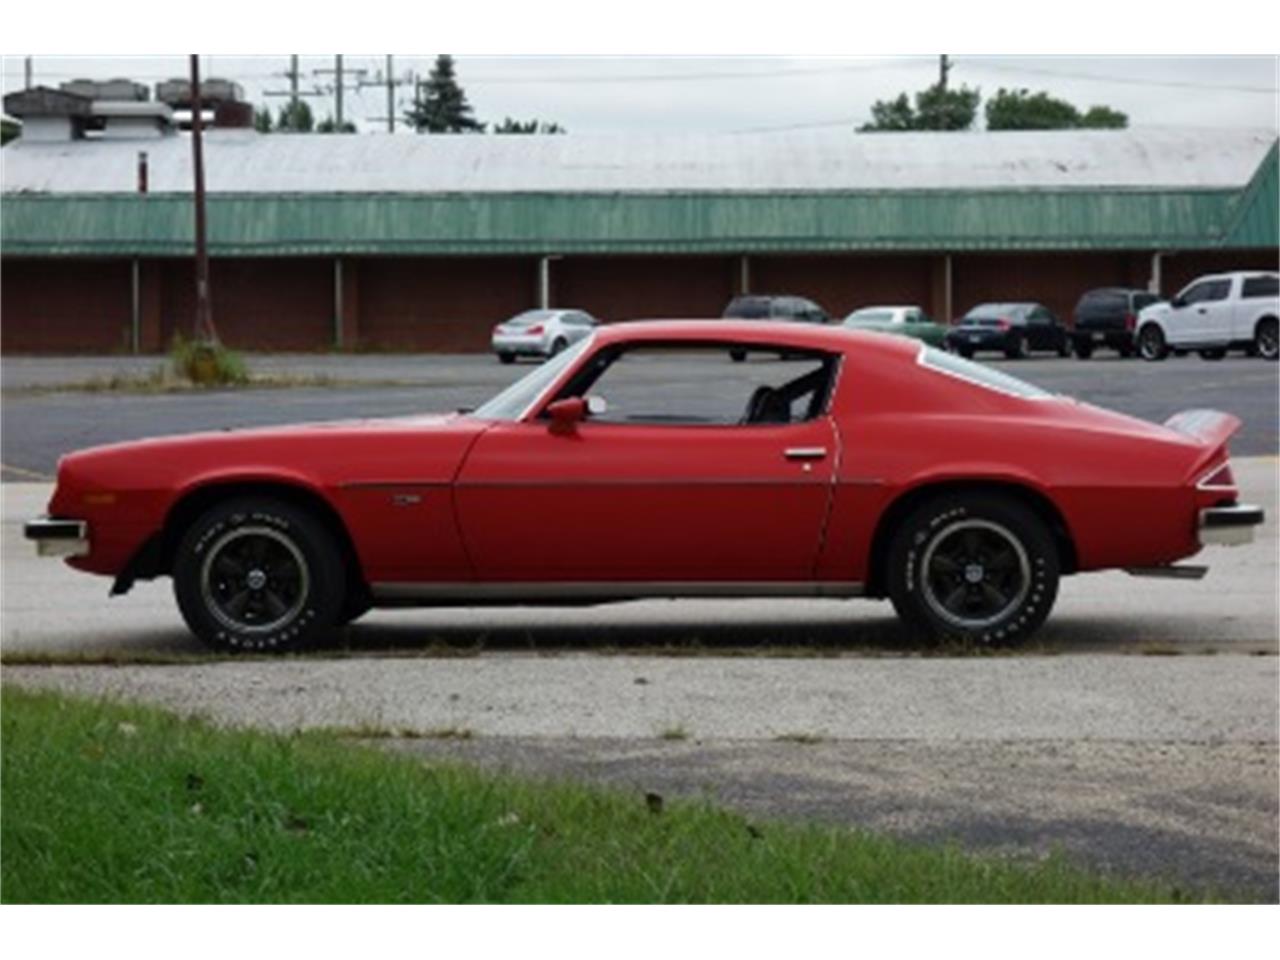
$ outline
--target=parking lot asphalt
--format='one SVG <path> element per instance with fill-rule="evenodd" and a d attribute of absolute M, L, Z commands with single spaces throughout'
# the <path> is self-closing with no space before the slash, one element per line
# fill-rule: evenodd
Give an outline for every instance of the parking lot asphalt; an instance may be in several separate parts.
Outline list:
<path fill-rule="evenodd" d="M 0 369 L 5 391 L 0 401 L 0 477 L 6 480 L 36 479 L 51 474 L 60 455 L 83 446 L 192 431 L 350 418 L 391 416 L 474 407 L 532 368 L 532 363 L 504 366 L 488 355 L 381 356 L 277 355 L 248 358 L 252 370 L 303 376 L 317 374 L 341 377 L 342 386 L 162 393 L 34 391 L 35 383 L 84 382 L 85 371 L 136 362 L 130 358 L 67 358 L 68 375 L 55 358 L 3 358 Z M 1236 414 L 1245 424 L 1231 446 L 1236 455 L 1280 453 L 1280 365 L 1236 356 L 1215 363 L 1192 356 L 1150 364 L 1103 354 L 1088 361 L 1037 356 L 1021 362 L 982 356 L 978 359 L 1053 391 L 1158 423 L 1188 408 L 1212 408 Z M 651 366 L 655 384 L 667 382 L 674 372 L 659 362 Z M 731 390 L 732 385 L 709 383 L 707 390 Z M 153 366 L 161 360 L 144 358 Z"/>

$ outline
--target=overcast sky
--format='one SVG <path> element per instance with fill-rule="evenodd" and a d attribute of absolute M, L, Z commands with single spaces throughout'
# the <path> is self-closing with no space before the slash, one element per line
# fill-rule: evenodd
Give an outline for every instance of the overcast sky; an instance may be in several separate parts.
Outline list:
<path fill-rule="evenodd" d="M 573 133 L 670 132 L 730 132 L 781 129 L 840 129 L 867 121 L 873 101 L 924 88 L 938 79 L 937 57 L 864 58 L 654 57 L 457 57 L 458 75 L 479 120 L 495 122 L 505 117 L 553 119 Z M 1083 108 L 1103 103 L 1128 113 L 1131 126 L 1277 127 L 1277 59 L 1272 57 L 984 57 L 954 56 L 950 83 L 979 87 L 985 97 L 1001 86 L 1046 90 Z M 105 78 L 125 76 L 148 83 L 186 74 L 186 56 L 167 57 L 33 57 L 33 82 L 52 86 L 77 77 Z M 347 76 L 346 116 L 364 130 L 385 130 L 386 91 L 384 55 L 347 55 L 343 58 Z M 279 107 L 285 100 L 267 93 L 287 90 L 288 55 L 245 57 L 210 56 L 202 60 L 203 74 L 239 80 L 251 102 Z M 302 89 L 318 92 L 308 99 L 318 120 L 333 111 L 332 82 L 333 57 L 301 56 Z M 394 57 L 394 76 L 428 73 L 433 55 Z M 23 87 L 23 58 L 4 57 L 3 86 L 5 93 Z M 409 84 L 397 88 L 398 113 L 410 100 Z M 354 90 L 360 69 L 366 85 Z"/>

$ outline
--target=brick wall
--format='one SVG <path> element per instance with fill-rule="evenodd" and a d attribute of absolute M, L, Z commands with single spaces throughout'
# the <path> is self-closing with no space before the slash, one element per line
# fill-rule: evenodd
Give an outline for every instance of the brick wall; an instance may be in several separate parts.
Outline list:
<path fill-rule="evenodd" d="M 127 260 L 57 260 L 6 258 L 0 264 L 0 349 L 7 353 L 108 353 L 128 350 L 132 310 L 131 262 Z"/>

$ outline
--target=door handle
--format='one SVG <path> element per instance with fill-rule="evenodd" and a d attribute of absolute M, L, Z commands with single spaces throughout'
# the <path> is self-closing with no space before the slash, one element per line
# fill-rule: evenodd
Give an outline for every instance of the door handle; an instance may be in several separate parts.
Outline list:
<path fill-rule="evenodd" d="M 784 457 L 788 460 L 806 461 L 813 460 L 820 460 L 826 458 L 827 452 L 826 447 L 795 447 L 793 448 L 787 448 L 784 452 Z"/>

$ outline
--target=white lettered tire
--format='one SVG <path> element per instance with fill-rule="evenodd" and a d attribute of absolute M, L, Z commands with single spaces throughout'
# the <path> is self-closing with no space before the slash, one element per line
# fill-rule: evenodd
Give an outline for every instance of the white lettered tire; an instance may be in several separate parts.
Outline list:
<path fill-rule="evenodd" d="M 344 605 L 345 579 L 339 548 L 325 525 L 299 506 L 269 498 L 248 497 L 230 500 L 212 507 L 195 521 L 185 533 L 174 558 L 173 573 L 175 596 L 181 612 L 191 631 L 208 646 L 223 652 L 281 652 L 309 645 L 325 635 L 337 622 Z"/>
<path fill-rule="evenodd" d="M 993 493 L 978 492 L 942 495 L 917 508 L 900 526 L 889 550 L 887 574 L 888 594 L 900 618 L 910 629 L 931 639 L 991 646 L 1021 643 L 1042 625 L 1056 600 L 1060 570 L 1057 547 L 1044 522 L 1022 502 Z"/>

